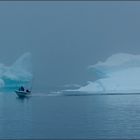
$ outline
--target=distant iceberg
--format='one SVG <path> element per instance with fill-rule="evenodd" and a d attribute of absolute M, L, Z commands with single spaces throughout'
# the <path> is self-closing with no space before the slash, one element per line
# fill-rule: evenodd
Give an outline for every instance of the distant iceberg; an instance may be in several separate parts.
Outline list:
<path fill-rule="evenodd" d="M 33 77 L 32 72 L 31 54 L 31 53 L 26 53 L 24 54 L 18 59 L 16 61 L 12 66 L 7 66 L 3 64 L 0 64 L 0 89 L 5 88 L 14 88 L 20 84 L 24 84 L 30 82 Z"/>
<path fill-rule="evenodd" d="M 87 82 L 89 83 L 85 86 L 80 87 L 78 90 L 79 91 L 91 93 L 124 93 L 139 92 L 140 94 L 140 55 L 135 55 L 124 53 L 118 53 L 120 54 L 115 54 L 110 57 L 105 61 L 103 62 L 99 62 L 96 64 L 89 67 L 91 69 L 92 69 L 96 76 L 97 74 L 99 78 L 99 79 L 93 82 Z"/>

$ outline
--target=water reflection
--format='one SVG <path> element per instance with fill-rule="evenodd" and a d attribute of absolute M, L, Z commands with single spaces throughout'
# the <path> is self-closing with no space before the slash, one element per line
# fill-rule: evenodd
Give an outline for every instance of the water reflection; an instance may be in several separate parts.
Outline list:
<path fill-rule="evenodd" d="M 31 97 L 31 96 L 22 97 L 16 96 L 16 99 L 21 102 L 28 102 Z"/>

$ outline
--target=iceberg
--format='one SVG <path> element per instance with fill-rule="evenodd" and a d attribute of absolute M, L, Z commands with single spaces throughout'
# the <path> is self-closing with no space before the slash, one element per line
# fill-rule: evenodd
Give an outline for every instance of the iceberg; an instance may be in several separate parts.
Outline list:
<path fill-rule="evenodd" d="M 19 86 L 19 84 L 24 84 L 28 83 L 32 80 L 33 76 L 32 73 L 31 52 L 30 54 L 29 52 L 24 54 L 18 59 L 17 59 L 15 63 L 11 66 L 7 66 L 3 64 L 0 64 L 0 89 L 7 88 L 15 88 Z"/>
<path fill-rule="evenodd" d="M 124 53 L 120 53 L 112 55 L 103 62 L 101 62 L 101 61 L 94 65 L 88 67 L 91 69 L 92 69 L 96 76 L 98 76 L 98 78 L 97 80 L 93 82 L 91 81 L 86 84 L 88 85 L 82 86 L 80 88 L 76 90 L 78 91 L 92 93 L 135 93 L 140 93 L 140 55 L 136 55 Z"/>

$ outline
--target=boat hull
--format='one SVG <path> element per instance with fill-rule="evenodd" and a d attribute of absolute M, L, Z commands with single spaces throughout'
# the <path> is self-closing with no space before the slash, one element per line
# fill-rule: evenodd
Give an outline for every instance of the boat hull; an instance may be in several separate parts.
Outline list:
<path fill-rule="evenodd" d="M 31 92 L 20 91 L 16 90 L 15 93 L 16 93 L 18 97 L 26 97 L 30 96 Z"/>

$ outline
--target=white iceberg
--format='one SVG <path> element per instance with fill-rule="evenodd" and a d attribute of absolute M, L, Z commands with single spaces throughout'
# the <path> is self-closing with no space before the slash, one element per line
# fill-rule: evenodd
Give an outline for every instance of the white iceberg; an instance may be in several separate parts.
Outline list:
<path fill-rule="evenodd" d="M 88 82 L 88 84 L 79 88 L 78 91 L 81 91 L 91 93 L 99 93 L 97 92 L 104 93 L 124 93 L 139 92 L 140 94 L 140 55 L 135 55 L 123 53 L 119 53 L 119 54 L 112 55 L 112 56 L 108 58 L 105 62 L 99 62 L 96 64 L 89 67 L 94 70 L 95 74 L 99 76 L 99 79 L 93 82 Z"/>

